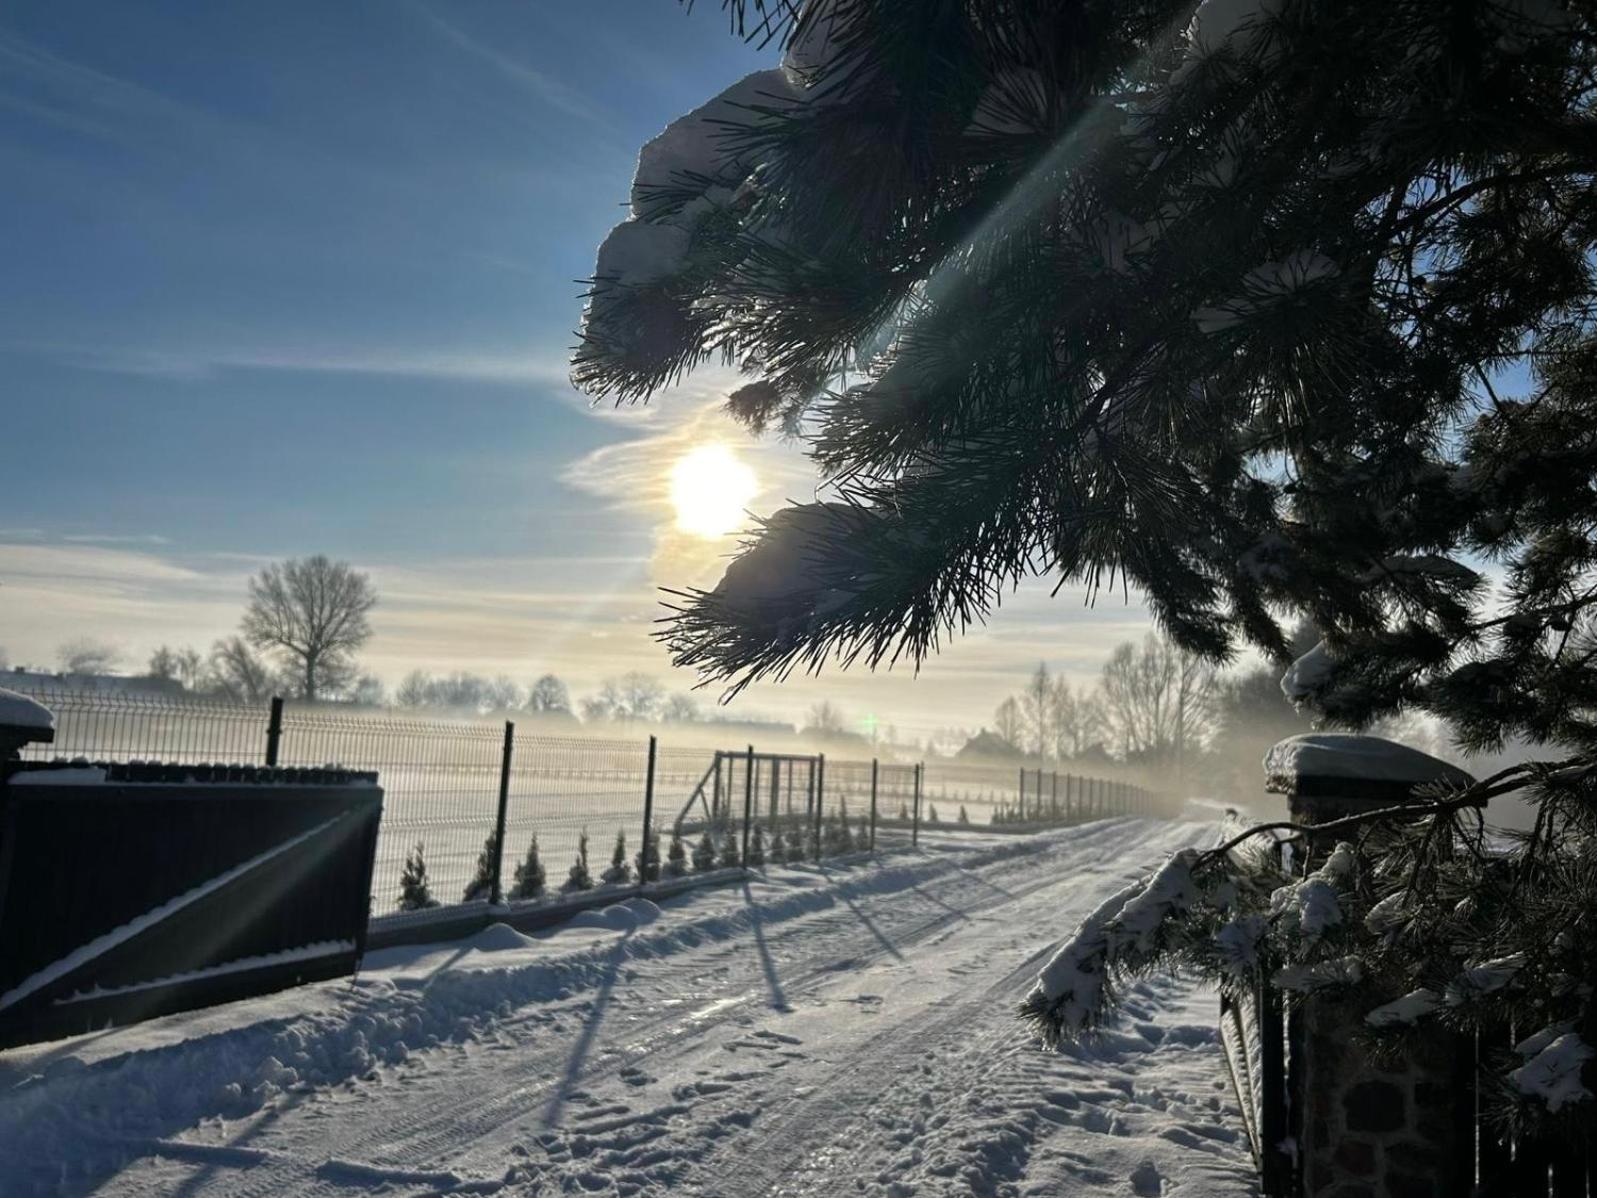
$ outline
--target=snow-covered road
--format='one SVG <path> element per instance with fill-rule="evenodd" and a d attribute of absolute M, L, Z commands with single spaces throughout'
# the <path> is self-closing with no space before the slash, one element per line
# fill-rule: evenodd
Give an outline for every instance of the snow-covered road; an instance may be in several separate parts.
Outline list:
<path fill-rule="evenodd" d="M 1048 1055 L 1028 1040 L 1012 1011 L 1042 959 L 1107 892 L 1172 849 L 1213 835 L 1207 824 L 1112 820 L 1035 837 L 959 836 L 850 869 L 782 869 L 738 887 L 686 895 L 657 908 L 639 900 L 537 938 L 497 925 L 469 942 L 375 955 L 358 984 L 331 984 L 0 1056 L 0 1193 L 191 1195 L 505 1193 L 785 1195 L 1250 1195 L 1253 1173 L 1216 1046 L 1214 997 L 1175 981 L 1139 987 L 1130 1018 L 1093 1048 Z"/>

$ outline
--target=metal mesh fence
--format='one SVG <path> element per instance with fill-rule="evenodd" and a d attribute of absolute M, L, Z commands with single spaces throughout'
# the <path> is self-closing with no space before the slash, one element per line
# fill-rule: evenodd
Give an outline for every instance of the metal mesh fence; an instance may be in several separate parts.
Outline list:
<path fill-rule="evenodd" d="M 189 764 L 209 763 L 252 764 L 264 760 L 269 707 L 267 703 L 251 704 L 196 699 L 191 701 L 84 690 L 30 690 L 27 694 L 54 712 L 56 725 L 55 743 L 29 745 L 23 755 L 29 759 L 47 760 L 57 757 L 123 761 L 142 760 Z"/>
<path fill-rule="evenodd" d="M 507 896 L 530 897 L 515 890 L 515 867 L 526 860 L 535 835 L 539 856 L 546 873 L 548 894 L 558 894 L 566 886 L 580 888 L 583 873 L 594 886 L 606 883 L 605 871 L 612 869 L 619 836 L 624 869 L 608 878 L 612 884 L 637 879 L 637 856 L 641 849 L 643 801 L 648 765 L 648 740 L 611 740 L 517 736 L 511 753 L 503 873 Z M 578 866 L 584 836 L 587 841 L 586 871 Z M 481 835 L 491 836 L 491 822 Z"/>
<path fill-rule="evenodd" d="M 373 914 L 393 912 L 400 904 L 407 853 L 420 848 L 432 897 L 442 905 L 489 896 L 489 877 L 498 858 L 504 895 L 521 899 L 518 870 L 535 844 L 547 894 L 557 894 L 576 873 L 595 886 L 639 879 L 644 797 L 649 778 L 649 740 L 515 735 L 501 722 L 423 718 L 312 705 L 288 705 L 273 736 L 272 705 L 64 690 L 32 693 L 56 716 L 56 743 L 29 747 L 28 758 L 263 764 L 273 743 L 279 766 L 336 765 L 377 770 L 385 796 L 373 881 Z M 740 864 L 747 849 L 768 863 L 807 861 L 911 842 L 919 831 L 1067 822 L 1153 808 L 1154 797 L 1122 782 L 939 760 L 929 766 L 742 751 L 661 747 L 655 755 L 653 825 L 664 874 Z M 496 843 L 502 785 L 504 796 L 504 844 Z M 669 857 L 674 833 L 682 839 L 675 867 Z M 574 868 L 586 839 L 586 869 Z M 625 868 L 611 869 L 618 850 Z"/>
<path fill-rule="evenodd" d="M 441 903 L 461 902 L 475 876 L 478 854 L 495 827 L 504 726 L 480 722 L 397 718 L 381 714 L 345 713 L 298 705 L 284 711 L 278 762 L 286 766 L 314 766 L 329 763 L 360 763 L 360 768 L 377 770 L 385 795 L 372 883 L 374 915 L 396 910 L 406 855 L 420 847 L 432 896 Z"/>

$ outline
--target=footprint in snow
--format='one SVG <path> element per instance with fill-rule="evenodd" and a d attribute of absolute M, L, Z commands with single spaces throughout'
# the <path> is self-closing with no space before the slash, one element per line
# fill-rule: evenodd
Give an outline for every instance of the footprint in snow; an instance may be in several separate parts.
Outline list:
<path fill-rule="evenodd" d="M 1165 1193 L 1164 1180 L 1154 1163 L 1144 1160 L 1130 1175 L 1132 1192 L 1140 1198 L 1158 1198 Z"/>

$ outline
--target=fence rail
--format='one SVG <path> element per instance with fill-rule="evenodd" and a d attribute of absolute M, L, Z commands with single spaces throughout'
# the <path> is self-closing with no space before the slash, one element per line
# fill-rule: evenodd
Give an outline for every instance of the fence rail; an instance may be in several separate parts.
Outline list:
<path fill-rule="evenodd" d="M 419 902 L 417 889 L 406 885 L 407 856 L 420 854 L 432 902 L 444 904 L 511 896 L 516 871 L 535 849 L 551 894 L 585 873 L 592 884 L 636 879 L 644 870 L 670 873 L 669 840 L 681 834 L 691 870 L 694 850 L 717 866 L 754 857 L 805 860 L 920 841 L 930 831 L 1031 826 L 1153 811 L 1158 796 L 1122 781 L 943 761 L 920 764 L 658 745 L 654 737 L 629 739 L 527 734 L 506 723 L 268 702 L 244 703 L 73 690 L 28 691 L 57 717 L 56 742 L 28 749 L 29 758 L 319 766 L 334 763 L 378 771 L 385 796 L 372 888 L 372 913 L 381 915 Z M 663 841 L 658 858 L 645 858 L 645 837 Z M 585 846 L 587 869 L 576 868 Z"/>

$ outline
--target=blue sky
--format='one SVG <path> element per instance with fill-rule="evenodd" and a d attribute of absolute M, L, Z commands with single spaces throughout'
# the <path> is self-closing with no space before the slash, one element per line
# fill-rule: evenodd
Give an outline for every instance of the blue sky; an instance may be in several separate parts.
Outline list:
<path fill-rule="evenodd" d="M 0 415 L 6 446 L 0 527 L 0 642 L 14 662 L 48 663 L 61 641 L 86 633 L 115 643 L 133 667 L 160 641 L 207 643 L 234 627 L 247 573 L 273 558 L 324 551 L 370 569 L 384 594 L 369 663 L 392 681 L 408 667 L 472 668 L 524 677 L 554 667 L 581 690 L 620 668 L 666 673 L 664 656 L 646 638 L 659 584 L 708 579 L 731 544 L 689 544 L 670 530 L 660 491 L 672 461 L 693 444 L 738 437 L 713 408 L 721 386 L 713 373 L 644 411 L 592 412 L 566 381 L 566 361 L 596 245 L 621 214 L 638 148 L 669 121 L 775 57 L 733 39 L 715 2 L 686 11 L 670 0 L 274 0 L 269 4 L 15 0 L 0 11 Z M 759 690 L 745 704 L 790 715 L 825 694 L 909 727 L 982 722 L 1018 672 L 1041 656 L 1085 676 L 1105 650 L 1105 629 L 1137 631 L 1142 611 L 1112 603 L 1066 635 L 1067 611 L 1023 593 L 1014 620 L 938 665 L 912 690 L 908 674 Z M 759 470 L 764 508 L 814 485 L 790 447 L 737 445 Z"/>

